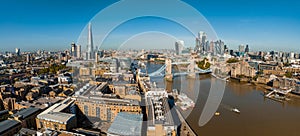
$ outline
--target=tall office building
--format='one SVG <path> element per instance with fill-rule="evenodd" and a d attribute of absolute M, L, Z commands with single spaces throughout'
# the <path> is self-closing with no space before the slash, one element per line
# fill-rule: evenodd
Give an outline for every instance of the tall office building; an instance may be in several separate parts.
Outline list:
<path fill-rule="evenodd" d="M 207 36 L 205 32 L 201 31 L 198 33 L 198 37 L 196 39 L 196 49 L 194 49 L 198 52 L 203 53 L 203 51 L 207 51 L 206 48 L 207 50 L 206 45 L 207 47 L 207 41 L 206 43 L 207 39 Z"/>
<path fill-rule="evenodd" d="M 295 53 L 294 52 L 290 52 L 289 54 L 289 58 L 294 59 L 295 57 Z"/>
<path fill-rule="evenodd" d="M 225 47 L 225 45 L 223 41 L 221 40 L 219 40 L 215 42 L 215 54 L 224 55 Z"/>
<path fill-rule="evenodd" d="M 202 31 L 201 30 L 198 34 L 198 38 L 199 38 L 201 44 L 205 42 L 206 40 L 206 33 Z"/>
<path fill-rule="evenodd" d="M 201 42 L 201 47 L 202 51 L 206 51 L 206 47 L 205 49 L 206 45 L 207 36 L 205 32 L 200 32 Z"/>
<path fill-rule="evenodd" d="M 238 48 L 240 49 L 238 51 L 241 53 L 245 51 L 245 47 L 242 43 L 241 46 L 240 44 Z"/>
<path fill-rule="evenodd" d="M 211 40 L 210 45 L 209 49 L 210 47 L 209 51 L 214 54 L 215 51 L 214 46 L 214 42 L 212 41 Z"/>
<path fill-rule="evenodd" d="M 27 54 L 26 57 L 26 62 L 29 63 L 30 63 L 31 58 L 30 54 Z"/>
<path fill-rule="evenodd" d="M 284 55 L 284 53 L 280 51 L 279 53 L 279 57 L 283 57 Z"/>
<path fill-rule="evenodd" d="M 175 44 L 176 55 L 181 55 L 182 53 L 183 48 L 184 50 L 184 41 L 180 40 L 178 41 L 176 41 Z"/>
<path fill-rule="evenodd" d="M 100 51 L 96 51 L 98 52 L 98 56 L 101 58 L 104 57 L 104 50 L 98 50 Z"/>
<path fill-rule="evenodd" d="M 87 46 L 86 59 L 89 60 L 94 59 L 94 54 L 93 41 L 92 32 L 92 28 L 91 23 L 89 23 L 88 28 L 88 42 Z"/>
<path fill-rule="evenodd" d="M 200 49 L 200 40 L 197 36 L 195 42 L 196 42 L 195 51 L 199 51 Z"/>
<path fill-rule="evenodd" d="M 77 58 L 81 58 L 82 57 L 81 54 L 82 56 L 81 49 L 81 45 L 77 45 L 76 51 L 77 53 Z"/>
<path fill-rule="evenodd" d="M 15 48 L 15 53 L 18 55 L 16 56 L 20 56 L 20 48 Z"/>
<path fill-rule="evenodd" d="M 224 42 L 220 40 L 220 45 L 221 51 L 221 55 L 224 55 L 225 50 L 225 46 Z"/>
<path fill-rule="evenodd" d="M 245 52 L 248 53 L 250 51 L 249 46 L 250 45 L 246 45 Z"/>
<path fill-rule="evenodd" d="M 229 53 L 231 56 L 234 56 L 234 51 L 232 50 L 230 50 Z"/>
<path fill-rule="evenodd" d="M 75 58 L 77 57 L 77 55 L 76 48 L 77 48 L 75 43 L 73 41 L 71 44 L 71 56 Z"/>
<path fill-rule="evenodd" d="M 204 51 L 209 52 L 210 48 L 210 44 L 209 41 L 206 41 L 204 45 Z"/>

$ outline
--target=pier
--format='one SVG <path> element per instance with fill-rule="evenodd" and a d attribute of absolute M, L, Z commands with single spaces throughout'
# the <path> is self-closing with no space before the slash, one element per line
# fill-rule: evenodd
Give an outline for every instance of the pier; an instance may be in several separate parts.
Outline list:
<path fill-rule="evenodd" d="M 291 89 L 286 90 L 282 90 L 272 89 L 274 90 L 265 95 L 265 97 L 266 97 L 273 100 L 281 102 L 285 102 L 283 101 L 288 100 L 285 96 L 293 90 Z"/>
<path fill-rule="evenodd" d="M 286 90 L 281 90 L 273 89 L 273 91 L 269 92 L 266 96 L 266 97 L 270 97 L 272 94 L 276 93 L 284 95 L 286 95 L 292 91 L 292 89 Z"/>

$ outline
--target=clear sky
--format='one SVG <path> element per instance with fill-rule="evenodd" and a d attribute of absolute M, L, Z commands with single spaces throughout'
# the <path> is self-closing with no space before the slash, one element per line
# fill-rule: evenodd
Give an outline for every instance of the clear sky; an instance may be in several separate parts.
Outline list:
<path fill-rule="evenodd" d="M 293 0 L 278 1 L 276 0 L 186 0 L 184 1 L 195 8 L 205 16 L 215 30 L 219 37 L 231 48 L 236 48 L 240 44 L 249 44 L 252 50 L 274 50 L 295 51 L 300 52 L 300 2 Z M 70 43 L 77 40 L 82 31 L 91 18 L 104 8 L 117 1 L 107 0 L 4 0 L 0 2 L 0 52 L 5 51 L 13 51 L 17 47 L 24 51 L 41 49 L 52 50 L 56 50 L 70 48 Z"/>

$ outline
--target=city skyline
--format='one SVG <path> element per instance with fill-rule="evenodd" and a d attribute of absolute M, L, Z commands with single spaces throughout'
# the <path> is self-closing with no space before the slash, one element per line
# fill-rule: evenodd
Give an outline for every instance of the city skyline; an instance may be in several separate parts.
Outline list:
<path fill-rule="evenodd" d="M 12 0 L 0 2 L 0 75 L 0 136 L 23 135 L 72 135 L 81 136 L 85 135 L 110 136 L 167 136 L 228 135 L 232 136 L 247 135 L 264 135 L 269 136 L 295 135 L 299 134 L 300 96 L 300 52 L 298 35 L 300 34 L 300 3 L 291 0 L 283 1 L 254 0 L 250 1 L 242 0 L 213 1 L 197 0 L 82 0 L 67 1 L 43 0 Z"/>
<path fill-rule="evenodd" d="M 256 1 L 246 2 L 248 1 L 228 1 L 224 2 L 220 1 L 209 2 L 205 1 L 193 1 L 189 0 L 184 2 L 191 5 L 203 14 L 215 30 L 221 40 L 225 41 L 226 45 L 233 49 L 237 49 L 240 44 L 250 45 L 251 49 L 256 51 L 261 50 L 269 51 L 271 50 L 300 52 L 297 46 L 298 41 L 296 36 L 300 33 L 298 25 L 300 20 L 299 15 L 300 10 L 297 8 L 300 2 L 279 2 L 268 5 L 268 1 L 263 1 L 258 5 Z M 2 42 L 0 46 L 2 51 L 14 51 L 15 48 L 19 48 L 23 51 L 30 51 L 39 49 L 54 50 L 68 49 L 70 44 L 73 40 L 75 43 L 83 29 L 93 16 L 101 10 L 116 1 L 89 1 L 89 3 L 84 3 L 76 0 L 74 3 L 54 2 L 50 2 L 46 3 L 33 0 L 24 2 L 17 0 L 3 3 L 1 7 L 2 12 L 0 24 L 2 31 L 0 34 Z M 194 43 L 184 40 L 190 47 Z M 161 23 L 161 20 L 155 20 L 155 23 Z M 192 21 L 193 17 L 187 17 Z M 113 18 L 105 21 L 113 21 Z M 121 33 L 120 35 L 125 35 L 128 33 Z M 234 8 L 237 4 L 238 8 Z M 279 6 L 281 10 L 277 10 Z M 41 11 L 38 13 L 34 11 Z M 81 46 L 86 47 L 86 45 Z M 135 24 L 142 25 L 137 23 Z"/>

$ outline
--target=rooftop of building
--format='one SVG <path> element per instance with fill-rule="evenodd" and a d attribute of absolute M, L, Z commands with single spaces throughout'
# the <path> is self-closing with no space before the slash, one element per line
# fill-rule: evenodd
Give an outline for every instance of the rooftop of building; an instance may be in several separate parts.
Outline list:
<path fill-rule="evenodd" d="M 143 80 L 141 82 L 144 86 L 146 89 L 150 89 L 151 88 L 151 84 L 150 81 L 146 80 L 147 81 Z"/>
<path fill-rule="evenodd" d="M 139 101 L 135 100 L 125 99 L 118 99 L 115 94 L 104 94 L 100 92 L 107 87 L 108 83 L 106 82 L 102 82 L 98 85 L 93 85 L 87 84 L 77 91 L 75 92 L 76 100 L 79 101 L 88 101 L 92 102 L 93 101 L 96 103 L 115 103 L 127 105 L 139 105 Z"/>
<path fill-rule="evenodd" d="M 91 93 L 94 92 L 101 92 L 102 89 L 106 89 L 104 88 L 107 87 L 107 82 L 101 82 L 100 84 L 96 85 L 92 85 L 88 83 L 83 86 L 78 90 L 75 92 L 75 96 L 87 96 L 87 97 L 93 94 Z"/>
<path fill-rule="evenodd" d="M 57 97 L 56 98 L 52 98 L 42 97 L 44 98 L 40 98 L 32 102 L 25 101 L 17 102 L 17 104 L 19 104 L 23 106 L 30 107 L 38 108 L 40 109 L 44 109 L 48 107 L 50 105 L 56 103 L 61 99 Z"/>
<path fill-rule="evenodd" d="M 111 84 L 116 85 L 122 85 L 131 84 L 135 84 L 137 83 L 133 80 L 125 80 L 121 78 L 118 80 L 113 80 L 111 83 Z"/>
<path fill-rule="evenodd" d="M 156 97 L 147 97 L 148 119 L 148 126 L 153 126 L 156 124 L 161 124 L 165 126 L 173 126 L 174 124 L 173 118 L 171 112 L 171 110 L 169 106 L 168 101 L 166 97 L 160 97 L 162 98 Z"/>
<path fill-rule="evenodd" d="M 37 116 L 38 119 L 42 119 L 54 122 L 58 122 L 64 124 L 68 123 L 69 120 L 75 117 L 75 115 L 74 114 L 64 113 L 60 111 L 62 111 L 74 103 L 74 101 L 76 101 L 69 97 L 64 100 L 60 102 L 55 104 L 44 111 Z"/>
<path fill-rule="evenodd" d="M 108 133 L 114 135 L 134 136 L 138 136 L 142 135 L 141 132 L 142 128 L 143 116 L 142 114 L 133 114 L 124 112 L 120 112 L 116 117 L 108 130 Z"/>
<path fill-rule="evenodd" d="M 10 113 L 9 112 L 8 110 L 1 110 L 0 112 L 0 116 L 2 116 Z"/>
<path fill-rule="evenodd" d="M 74 101 L 73 99 L 69 97 L 70 98 L 67 98 L 64 100 L 60 102 L 55 104 L 47 109 L 48 110 L 43 111 L 40 115 L 42 114 L 46 114 L 52 112 L 60 112 L 69 106 L 74 103 L 75 99 Z"/>
<path fill-rule="evenodd" d="M 37 131 L 25 128 L 23 128 L 19 131 L 19 135 L 36 135 Z"/>
<path fill-rule="evenodd" d="M 69 120 L 70 120 L 76 116 L 74 114 L 70 114 L 61 112 L 50 112 L 46 114 L 42 114 L 38 115 L 38 119 L 41 119 L 53 122 L 57 122 L 63 124 L 67 124 Z"/>
<path fill-rule="evenodd" d="M 41 110 L 38 108 L 28 107 L 30 108 L 23 109 L 16 113 L 11 116 L 15 117 L 19 117 L 20 119 L 24 119 L 31 116 L 32 115 L 39 112 Z"/>
<path fill-rule="evenodd" d="M 99 103 L 108 104 L 112 103 L 111 104 L 125 105 L 138 106 L 140 105 L 139 101 L 130 99 L 125 99 L 111 98 L 107 98 L 100 96 L 92 96 L 88 97 L 82 96 L 78 96 L 80 97 L 76 97 L 77 102 L 78 101 L 91 102 Z"/>
<path fill-rule="evenodd" d="M 7 131 L 11 129 L 16 127 L 16 126 L 20 124 L 21 123 L 15 120 L 6 120 L 1 122 L 0 123 L 0 135 L 1 135 Z"/>

